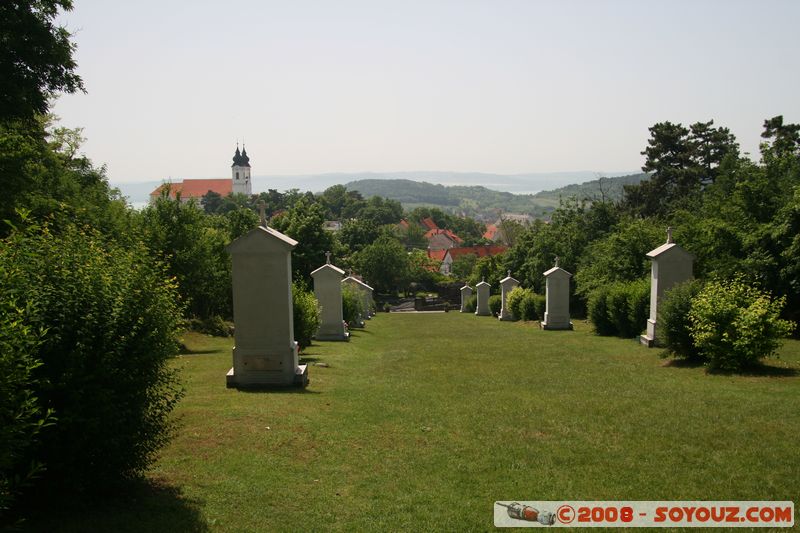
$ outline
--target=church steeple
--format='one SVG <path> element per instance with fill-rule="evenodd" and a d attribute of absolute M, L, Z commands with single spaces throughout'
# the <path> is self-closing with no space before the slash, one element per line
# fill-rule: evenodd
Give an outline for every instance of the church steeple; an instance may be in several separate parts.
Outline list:
<path fill-rule="evenodd" d="M 242 156 L 239 149 L 238 143 L 237 141 L 236 149 L 235 153 L 233 157 L 233 163 L 232 167 L 235 166 L 241 166 L 242 160 Z"/>
<path fill-rule="evenodd" d="M 249 160 L 243 144 L 241 153 L 237 142 L 235 153 L 233 157 L 232 172 L 232 192 L 251 195 L 251 178 L 250 174 L 251 170 Z"/>

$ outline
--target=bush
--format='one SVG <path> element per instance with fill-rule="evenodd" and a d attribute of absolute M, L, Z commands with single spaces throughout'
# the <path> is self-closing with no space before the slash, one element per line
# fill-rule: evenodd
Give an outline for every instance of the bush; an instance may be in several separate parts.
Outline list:
<path fill-rule="evenodd" d="M 780 339 L 790 334 L 794 328 L 794 323 L 778 318 L 785 303 L 785 297 L 772 300 L 768 294 L 746 284 L 741 278 L 728 281 L 713 281 L 704 286 L 693 300 L 690 313 L 692 338 L 700 356 L 706 360 L 712 369 L 737 371 L 752 365 L 762 358 L 773 354 L 780 344 Z"/>
<path fill-rule="evenodd" d="M 593 324 L 597 334 L 603 336 L 610 336 L 616 334 L 616 328 L 609 318 L 608 307 L 608 299 L 610 291 L 609 286 L 602 286 L 590 292 L 587 305 L 589 318 Z"/>
<path fill-rule="evenodd" d="M 520 319 L 525 321 L 542 320 L 543 315 L 538 312 L 539 302 L 544 302 L 544 297 L 536 294 L 531 291 L 529 293 L 524 295 L 520 303 Z"/>
<path fill-rule="evenodd" d="M 527 296 L 533 294 L 531 290 L 520 287 L 515 287 L 507 296 L 507 304 L 513 318 L 516 320 L 522 319 L 521 306 L 523 299 Z"/>
<path fill-rule="evenodd" d="M 465 312 L 472 313 L 476 312 L 477 306 L 477 295 L 472 295 L 467 301 L 465 305 Z"/>
<path fill-rule="evenodd" d="M 349 286 L 344 286 L 342 289 L 343 313 L 343 318 L 346 323 L 351 326 L 356 326 L 365 315 L 363 300 L 363 298 L 359 290 Z"/>
<path fill-rule="evenodd" d="M 15 230 L 0 245 L 0 270 L 18 269 L 19 275 L 3 288 L 35 306 L 25 320 L 31 331 L 45 331 L 41 345 L 28 344 L 28 348 L 42 364 L 35 371 L 39 381 L 30 383 L 30 398 L 37 396 L 42 409 L 52 409 L 57 422 L 42 433 L 33 459 L 44 464 L 48 486 L 77 487 L 99 489 L 126 477 L 137 477 L 154 461 L 157 451 L 169 441 L 174 423 L 169 415 L 183 393 L 167 360 L 178 353 L 178 331 L 182 316 L 175 282 L 158 266 L 153 265 L 143 245 L 132 245 L 129 250 L 102 239 L 97 233 L 65 225 L 56 237 L 46 227 Z"/>
<path fill-rule="evenodd" d="M 228 337 L 231 335 L 232 331 L 231 325 L 224 320 L 218 315 L 214 315 L 205 319 L 201 318 L 194 318 L 186 321 L 186 327 L 191 330 L 213 336 L 222 337 Z"/>
<path fill-rule="evenodd" d="M 499 315 L 501 310 L 502 304 L 502 297 L 499 295 L 491 295 L 489 298 L 488 303 L 490 311 L 494 315 Z"/>
<path fill-rule="evenodd" d="M 12 279 L 18 274 L 6 264 L 0 263 L 0 517 L 10 508 L 16 495 L 40 472 L 42 466 L 37 460 L 31 463 L 28 458 L 41 430 L 52 422 L 51 413 L 43 407 L 35 391 L 40 385 L 34 376 L 34 372 L 42 364 L 36 355 L 44 332 L 31 324 L 31 318 L 36 312 L 31 301 L 21 306 L 10 289 L 19 285 L 19 281 Z"/>
<path fill-rule="evenodd" d="M 298 342 L 299 348 L 303 349 L 311 345 L 312 338 L 317 334 L 321 321 L 321 310 L 318 302 L 313 292 L 307 290 L 302 283 L 295 282 L 292 287 L 294 335 L 296 342 Z"/>
<path fill-rule="evenodd" d="M 697 295 L 702 287 L 702 283 L 698 280 L 692 280 L 677 285 L 665 293 L 659 306 L 658 326 L 665 345 L 668 351 L 679 358 L 697 359 L 699 355 L 695 347 L 691 334 L 690 312 L 693 298 Z"/>
<path fill-rule="evenodd" d="M 629 339 L 639 334 L 645 326 L 648 317 L 649 293 L 649 280 L 639 280 L 631 282 L 615 282 L 594 290 L 590 295 L 588 305 L 590 318 L 594 324 L 596 332 L 600 335 L 614 335 Z"/>
<path fill-rule="evenodd" d="M 534 309 L 535 315 L 527 320 L 543 320 L 546 309 L 546 296 L 544 295 L 534 293 L 531 298 Z"/>

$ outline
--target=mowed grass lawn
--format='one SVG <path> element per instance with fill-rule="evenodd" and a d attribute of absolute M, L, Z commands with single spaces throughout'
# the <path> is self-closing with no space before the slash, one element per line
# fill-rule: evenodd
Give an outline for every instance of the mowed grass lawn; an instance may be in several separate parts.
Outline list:
<path fill-rule="evenodd" d="M 317 343 L 304 353 L 306 361 L 330 365 L 309 367 L 310 385 L 306 391 L 243 392 L 224 388 L 233 340 L 187 334 L 186 343 L 193 352 L 174 361 L 181 368 L 188 393 L 177 410 L 181 430 L 152 472 L 153 484 L 124 500 L 52 516 L 62 530 L 157 531 L 492 530 L 494 500 L 791 500 L 800 503 L 800 373 L 800 342 L 787 340 L 778 359 L 767 360 L 774 370 L 756 375 L 708 375 L 703 368 L 672 366 L 632 340 L 598 337 L 581 321 L 572 332 L 541 331 L 536 324 L 499 322 L 495 319 L 451 312 L 446 314 L 379 314 L 348 343 Z"/>

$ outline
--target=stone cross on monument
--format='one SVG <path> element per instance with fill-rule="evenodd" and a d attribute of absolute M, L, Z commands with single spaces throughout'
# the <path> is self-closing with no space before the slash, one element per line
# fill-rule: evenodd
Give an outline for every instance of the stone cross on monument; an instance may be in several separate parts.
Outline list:
<path fill-rule="evenodd" d="M 559 267 L 559 256 L 556 255 L 554 258 L 554 267 Z"/>
<path fill-rule="evenodd" d="M 328 252 L 325 252 L 326 260 L 326 264 L 331 264 L 331 255 L 332 255 L 330 251 L 326 251 Z"/>
<path fill-rule="evenodd" d="M 259 212 L 260 220 L 260 225 L 263 227 L 267 227 L 266 214 L 265 212 L 266 204 L 264 200 L 260 200 L 258 203 Z"/>
<path fill-rule="evenodd" d="M 667 243 L 671 243 L 675 242 L 673 240 L 672 233 L 673 229 L 670 225 L 667 229 Z"/>

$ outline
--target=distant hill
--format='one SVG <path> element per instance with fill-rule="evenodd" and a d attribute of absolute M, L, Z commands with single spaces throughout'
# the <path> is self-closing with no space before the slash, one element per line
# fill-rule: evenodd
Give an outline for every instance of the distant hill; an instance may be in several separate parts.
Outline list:
<path fill-rule="evenodd" d="M 569 185 L 548 191 L 542 191 L 535 194 L 534 198 L 542 200 L 547 199 L 557 201 L 561 198 L 575 197 L 581 200 L 599 200 L 603 198 L 610 200 L 620 200 L 623 196 L 623 185 L 636 184 L 649 178 L 648 173 L 640 173 L 608 178 L 604 177 L 582 183 Z"/>
<path fill-rule="evenodd" d="M 437 207 L 447 211 L 461 213 L 480 218 L 490 219 L 503 212 L 528 214 L 538 217 L 545 216 L 559 205 L 560 200 L 575 196 L 579 199 L 595 200 L 604 197 L 609 200 L 622 199 L 623 185 L 637 183 L 648 177 L 645 173 L 608 178 L 601 178 L 579 184 L 573 184 L 553 190 L 539 192 L 535 194 L 516 194 L 488 189 L 483 186 L 443 185 L 405 179 L 364 179 L 345 183 L 346 189 L 359 191 L 364 197 L 380 196 L 400 201 L 404 207 L 410 209 L 420 206 Z"/>
<path fill-rule="evenodd" d="M 308 191 L 319 192 L 332 185 L 345 183 L 348 189 L 357 190 L 367 197 L 377 195 L 399 200 L 406 208 L 430 206 L 484 218 L 490 218 L 502 212 L 513 212 L 544 216 L 558 206 L 560 198 L 575 197 L 592 199 L 601 197 L 601 187 L 607 199 L 619 199 L 622 195 L 622 185 L 630 183 L 637 183 L 648 176 L 643 173 L 585 181 L 597 174 L 589 172 L 567 172 L 551 174 L 528 174 L 508 175 L 455 172 L 420 172 L 329 174 L 294 176 L 254 176 L 253 181 L 253 192 L 260 192 L 272 189 L 283 191 L 292 188 Z M 150 181 L 135 183 L 112 183 L 134 204 L 143 205 L 147 202 L 149 193 L 161 183 Z M 562 187 L 550 190 L 542 190 L 553 185 Z M 437 184 L 422 180 L 436 181 Z"/>

